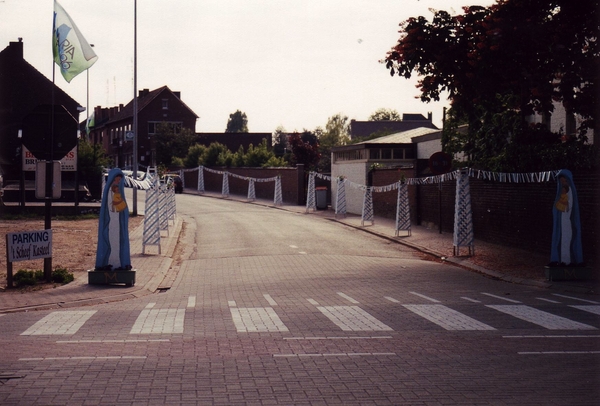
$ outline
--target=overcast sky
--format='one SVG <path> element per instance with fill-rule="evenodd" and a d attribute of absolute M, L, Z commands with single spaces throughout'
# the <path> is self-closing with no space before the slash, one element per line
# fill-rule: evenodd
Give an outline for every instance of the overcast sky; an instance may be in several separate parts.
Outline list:
<path fill-rule="evenodd" d="M 489 6 L 494 0 L 138 0 L 137 5 L 137 89 L 155 89 L 165 85 L 174 91 L 180 91 L 182 99 L 199 117 L 196 126 L 197 132 L 220 132 L 225 130 L 229 115 L 239 109 L 247 114 L 249 130 L 253 132 L 273 132 L 279 125 L 290 131 L 324 127 L 329 116 L 341 113 L 352 119 L 365 120 L 378 108 L 396 109 L 399 113 L 433 113 L 434 124 L 441 126 L 442 110 L 446 102 L 424 104 L 418 98 L 415 75 L 411 80 L 390 76 L 384 65 L 379 62 L 399 39 L 398 25 L 409 17 L 422 15 L 431 20 L 431 9 L 441 9 L 460 14 L 463 5 L 476 4 Z M 89 98 L 91 108 L 98 105 L 106 107 L 129 103 L 133 96 L 133 0 L 59 0 L 100 58 L 89 70 Z M 46 77 L 52 80 L 52 56 L 51 43 L 53 0 L 0 0 L 0 50 L 23 37 L 25 59 Z M 81 74 L 67 84 L 57 69 L 55 83 L 86 108 L 86 73 Z"/>

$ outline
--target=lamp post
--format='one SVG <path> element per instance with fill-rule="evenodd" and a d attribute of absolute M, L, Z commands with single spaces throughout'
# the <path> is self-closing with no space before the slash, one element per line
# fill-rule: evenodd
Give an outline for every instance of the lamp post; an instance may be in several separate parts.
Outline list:
<path fill-rule="evenodd" d="M 133 178 L 137 180 L 138 160 L 138 114 L 137 91 L 137 0 L 134 0 L 134 82 L 133 115 L 133 158 Z M 137 217 L 137 188 L 133 187 L 133 206 L 132 215 Z"/>
<path fill-rule="evenodd" d="M 22 129 L 18 129 L 18 137 L 20 144 L 20 156 L 19 158 L 20 174 L 19 200 L 22 210 L 25 206 L 25 187 L 24 170 L 23 166 L 24 162 L 23 157 L 24 156 L 22 136 Z"/>

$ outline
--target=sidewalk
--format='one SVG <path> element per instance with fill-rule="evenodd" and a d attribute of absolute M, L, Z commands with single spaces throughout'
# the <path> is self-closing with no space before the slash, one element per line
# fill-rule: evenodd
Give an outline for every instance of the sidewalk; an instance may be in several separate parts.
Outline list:
<path fill-rule="evenodd" d="M 244 196 L 231 196 L 226 199 L 324 218 L 328 221 L 336 221 L 357 229 L 379 236 L 395 243 L 406 245 L 422 253 L 424 259 L 448 263 L 503 281 L 562 291 L 599 295 L 600 291 L 597 281 L 547 281 L 544 276 L 544 265 L 549 261 L 544 256 L 526 251 L 475 240 L 475 256 L 462 256 L 469 251 L 462 247 L 460 256 L 453 256 L 453 236 L 449 233 L 440 234 L 438 230 L 413 225 L 410 236 L 395 236 L 395 220 L 376 217 L 373 225 L 369 221 L 362 227 L 360 216 L 352 215 L 337 219 L 332 209 L 306 212 L 306 207 L 293 205 L 274 206 L 272 201 L 262 200 L 248 201 Z M 132 287 L 113 285 L 89 285 L 86 277 L 77 278 L 74 282 L 57 288 L 30 292 L 25 294 L 7 293 L 0 293 L 0 313 L 70 307 L 119 301 L 152 294 L 159 290 L 169 288 L 176 275 L 177 269 L 172 269 L 172 257 L 182 229 L 182 219 L 176 216 L 167 233 L 163 231 L 161 238 L 162 253 L 158 255 L 158 247 L 150 246 L 146 248 L 146 254 L 142 254 L 143 222 L 130 234 L 130 240 L 132 263 L 136 271 L 136 284 Z M 203 197 L 223 199 L 222 195 L 215 193 L 204 193 Z M 194 195 L 193 189 L 186 192 Z"/>

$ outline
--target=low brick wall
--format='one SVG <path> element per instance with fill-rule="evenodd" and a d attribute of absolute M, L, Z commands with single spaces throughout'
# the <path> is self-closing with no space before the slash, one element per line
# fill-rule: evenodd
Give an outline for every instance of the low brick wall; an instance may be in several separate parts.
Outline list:
<path fill-rule="evenodd" d="M 552 235 L 552 210 L 557 188 L 556 181 L 540 183 L 504 183 L 470 178 L 471 201 L 475 235 L 478 239 L 547 254 L 549 258 Z M 414 224 L 434 223 L 438 227 L 440 223 L 440 192 L 441 194 L 441 217 L 442 231 L 453 232 L 456 181 L 451 181 L 440 184 L 409 186 L 409 199 L 411 207 L 411 218 Z M 583 251 L 586 262 L 593 261 L 598 264 L 598 255 L 600 251 L 600 226 L 599 222 L 600 204 L 598 200 L 598 191 L 600 187 L 600 175 L 595 172 L 573 172 L 574 180 L 577 191 L 581 215 Z M 384 217 L 395 218 L 395 193 L 373 193 L 375 215 Z M 398 170 L 375 170 L 371 176 L 373 186 L 381 186 L 393 183 L 399 179 Z"/>
<path fill-rule="evenodd" d="M 292 168 L 285 167 L 271 168 L 210 168 L 219 171 L 226 171 L 240 176 L 259 179 L 270 178 L 277 176 L 281 176 L 282 196 L 283 202 L 289 204 L 296 204 L 300 205 L 304 204 L 305 189 L 304 180 L 304 168 L 302 164 Z M 203 173 L 205 190 L 211 192 L 222 192 L 223 175 L 210 172 L 205 170 Z M 263 199 L 274 200 L 275 181 L 271 182 L 255 182 L 255 194 L 258 199 Z M 238 177 L 229 176 L 229 190 L 230 194 L 238 196 L 247 196 L 248 192 L 248 180 L 236 178 Z M 196 188 L 198 183 L 198 170 L 184 171 L 184 180 L 186 188 Z"/>

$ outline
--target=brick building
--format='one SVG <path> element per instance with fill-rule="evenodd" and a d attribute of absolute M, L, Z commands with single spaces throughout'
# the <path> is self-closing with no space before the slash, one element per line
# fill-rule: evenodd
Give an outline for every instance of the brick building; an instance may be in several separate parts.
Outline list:
<path fill-rule="evenodd" d="M 198 116 L 182 101 L 180 92 L 170 90 L 166 85 L 154 90 L 144 89 L 139 92 L 137 103 L 138 111 L 138 164 L 143 167 L 148 166 L 156 166 L 156 144 L 153 136 L 156 132 L 159 124 L 166 123 L 172 126 L 176 133 L 185 128 L 195 131 L 195 126 Z M 121 104 L 117 107 L 103 108 L 99 106 L 94 109 L 94 124 L 90 131 L 89 137 L 92 143 L 101 144 L 109 157 L 113 160 L 114 166 L 130 170 L 133 166 L 133 129 L 133 99 L 126 105 Z"/>

